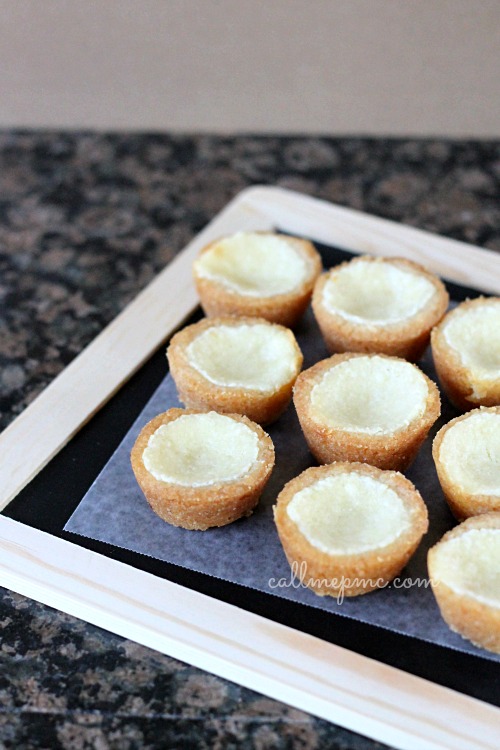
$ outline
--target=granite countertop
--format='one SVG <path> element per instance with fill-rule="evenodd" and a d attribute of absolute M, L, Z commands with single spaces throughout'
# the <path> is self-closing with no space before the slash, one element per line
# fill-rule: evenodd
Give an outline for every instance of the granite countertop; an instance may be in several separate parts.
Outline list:
<path fill-rule="evenodd" d="M 293 137 L 232 137 L 44 132 L 0 132 L 0 426 L 4 428 L 234 195 L 249 184 L 275 184 L 500 251 L 500 142 Z M 1 652 L 0 661 L 0 748 L 88 748 L 129 750 L 172 747 L 195 748 L 375 748 L 381 745 L 7 591 L 0 589 Z"/>

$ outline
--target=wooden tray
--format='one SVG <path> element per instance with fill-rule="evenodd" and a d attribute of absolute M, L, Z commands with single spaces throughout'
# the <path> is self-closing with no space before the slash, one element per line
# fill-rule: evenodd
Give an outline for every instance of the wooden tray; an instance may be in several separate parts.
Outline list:
<path fill-rule="evenodd" d="M 450 748 L 496 748 L 500 711 L 491 705 L 231 604 L 110 557 L 107 550 L 96 552 L 43 530 L 43 523 L 16 520 L 0 515 L 0 583 L 18 592 L 141 643 L 381 741 L 403 749 Z M 110 400 L 196 308 L 198 303 L 191 277 L 191 265 L 200 248 L 214 238 L 240 230 L 279 229 L 355 252 L 403 256 L 422 262 L 445 279 L 488 293 L 500 294 L 500 259 L 492 252 L 280 189 L 256 186 L 239 194 L 137 298 L 55 379 L 50 385 L 0 436 L 0 509 L 4 509 L 24 489 L 100 409 Z M 59 457 L 47 467 L 57 479 Z M 48 512 L 57 515 L 47 491 Z"/>

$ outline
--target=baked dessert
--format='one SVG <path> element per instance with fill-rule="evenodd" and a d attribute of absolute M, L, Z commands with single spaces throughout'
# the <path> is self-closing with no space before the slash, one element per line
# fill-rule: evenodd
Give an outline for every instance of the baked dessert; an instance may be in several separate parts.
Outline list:
<path fill-rule="evenodd" d="M 427 509 L 420 495 L 411 482 L 399 473 L 381 470 L 365 464 L 339 462 L 331 465 L 308 469 L 289 482 L 278 496 L 274 516 L 281 543 L 295 576 L 318 595 L 345 596 L 356 596 L 386 585 L 400 572 L 415 551 L 428 527 Z"/>
<path fill-rule="evenodd" d="M 321 259 L 311 242 L 294 237 L 267 232 L 239 232 L 231 236 L 223 238 L 211 243 L 202 250 L 193 267 L 194 278 L 203 309 L 207 316 L 233 315 L 258 317 L 290 327 L 294 326 L 305 310 L 310 300 L 314 283 L 322 268 Z"/>
<path fill-rule="evenodd" d="M 445 534 L 441 540 L 428 551 L 428 566 L 431 586 L 442 615 L 449 627 L 476 645 L 496 653 L 500 653 L 500 512 L 492 512 L 469 518 L 461 524 Z"/>
<path fill-rule="evenodd" d="M 433 456 L 439 480 L 445 497 L 455 517 L 460 520 L 475 515 L 491 511 L 500 511 L 500 407 L 482 407 L 452 420 L 438 432 L 433 443 Z"/>
<path fill-rule="evenodd" d="M 437 387 L 419 368 L 403 359 L 374 354 L 344 353 L 335 355 L 316 364 L 299 375 L 294 387 L 294 402 L 303 433 L 311 451 L 320 463 L 330 463 L 336 461 L 357 461 L 374 465 L 382 469 L 404 470 L 412 462 L 431 427 L 440 415 L 440 399 Z"/>
<path fill-rule="evenodd" d="M 331 353 L 349 351 L 382 353 L 415 361 L 420 358 L 429 342 L 430 332 L 446 312 L 449 300 L 445 287 L 437 277 L 418 264 L 402 258 L 392 258 L 361 256 L 332 268 L 318 279 L 315 285 L 312 302 L 314 313 L 328 348 Z"/>
<path fill-rule="evenodd" d="M 431 340 L 434 362 L 441 385 L 452 403 L 462 412 L 481 405 L 486 406 L 500 405 L 500 297 L 480 297 L 462 303 L 448 313 L 432 333 Z"/>
<path fill-rule="evenodd" d="M 167 523 L 187 529 L 205 530 L 211 527 L 226 525 L 252 512 L 269 478 L 274 465 L 274 447 L 270 438 L 261 427 L 242 415 L 221 415 L 214 412 L 200 412 L 195 410 L 172 408 L 151 420 L 141 431 L 131 452 L 131 463 L 137 481 L 153 511 Z"/>
<path fill-rule="evenodd" d="M 240 413 L 260 424 L 267 424 L 277 419 L 288 405 L 292 396 L 292 388 L 304 360 L 291 329 L 257 318 L 224 317 L 220 318 L 206 318 L 178 332 L 172 339 L 167 351 L 171 373 L 176 384 L 181 401 L 188 407 L 214 410 L 225 413 Z"/>

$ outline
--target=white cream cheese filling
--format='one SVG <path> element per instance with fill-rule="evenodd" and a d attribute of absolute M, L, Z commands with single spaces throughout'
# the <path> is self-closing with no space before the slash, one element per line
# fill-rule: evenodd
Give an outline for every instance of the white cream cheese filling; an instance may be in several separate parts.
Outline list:
<path fill-rule="evenodd" d="M 358 324 L 378 326 L 400 322 L 416 315 L 423 309 L 435 293 L 435 287 L 426 277 L 388 262 L 373 262 L 360 260 L 333 271 L 325 284 L 323 291 L 323 303 L 326 310 L 333 314 L 337 314 L 348 320 Z"/>
<path fill-rule="evenodd" d="M 262 324 L 244 324 L 236 326 L 221 325 L 209 328 L 196 337 L 186 349 L 186 355 L 190 365 L 203 375 L 207 380 L 219 386 L 236 387 L 265 392 L 278 389 L 297 375 L 297 351 L 286 332 L 274 326 Z"/>
<path fill-rule="evenodd" d="M 239 232 L 233 236 L 223 239 L 199 257 L 195 263 L 195 268 L 198 275 L 220 283 L 230 290 L 249 297 L 268 297 L 291 292 L 303 283 L 309 272 L 308 264 L 305 258 L 284 238 L 272 235 Z"/>
<path fill-rule="evenodd" d="M 369 476 L 354 472 L 347 472 L 327 477 L 297 492 L 287 506 L 287 513 L 310 544 L 323 552 L 334 555 L 345 554 L 356 554 L 384 547 L 396 540 L 410 525 L 409 515 L 399 495 L 386 485 Z"/>
<path fill-rule="evenodd" d="M 491 382 L 500 378 L 500 302 L 490 302 L 466 309 L 460 310 L 449 318 L 442 329 L 444 337 L 449 346 L 456 351 L 463 365 L 470 370 L 472 377 L 477 381 L 483 381 L 486 389 Z M 474 395 L 479 398 L 486 394 L 480 383 L 476 382 Z"/>
<path fill-rule="evenodd" d="M 468 493 L 480 495 L 500 496 L 500 414 L 480 411 L 472 414 L 465 419 L 454 424 L 445 432 L 440 446 L 439 457 L 445 467 L 451 481 Z"/>
<path fill-rule="evenodd" d="M 500 529 L 470 529 L 470 530 L 438 546 L 435 551 L 434 563 L 437 576 L 453 590 L 457 593 L 470 595 L 479 601 L 494 607 L 500 608 Z"/>
<path fill-rule="evenodd" d="M 214 412 L 208 413 L 183 415 L 167 424 L 160 426 L 150 437 L 142 457 L 145 468 L 158 480 L 185 486 L 199 487 L 238 480 L 250 471 L 257 459 L 259 451 L 258 435 L 246 425 L 231 418 Z"/>
<path fill-rule="evenodd" d="M 389 434 L 407 426 L 412 422 L 422 416 L 425 411 L 428 394 L 428 385 L 423 375 L 416 367 L 405 361 L 373 356 L 361 356 L 344 361 L 328 370 L 317 384 L 311 389 L 311 414 L 315 420 L 330 427 L 342 430 L 370 434 Z"/>

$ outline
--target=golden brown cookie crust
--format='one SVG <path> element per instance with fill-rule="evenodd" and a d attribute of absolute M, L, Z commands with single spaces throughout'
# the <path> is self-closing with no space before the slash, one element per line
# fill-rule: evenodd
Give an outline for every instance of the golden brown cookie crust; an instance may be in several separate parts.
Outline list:
<path fill-rule="evenodd" d="M 500 529 L 500 512 L 493 512 L 471 517 L 445 534 L 440 541 L 428 551 L 428 567 L 431 586 L 443 618 L 450 628 L 477 646 L 496 653 L 500 653 L 500 607 L 494 607 L 478 600 L 473 596 L 455 591 L 440 578 L 439 569 L 436 560 L 436 549 L 442 544 L 465 533 L 471 529 Z"/>
<path fill-rule="evenodd" d="M 309 271 L 307 276 L 292 292 L 265 297 L 252 297 L 243 295 L 229 289 L 217 281 L 205 278 L 198 274 L 195 265 L 193 271 L 195 284 L 201 301 L 202 308 L 208 317 L 218 317 L 231 315 L 263 318 L 270 322 L 293 328 L 305 311 L 310 301 L 314 284 L 322 269 L 321 258 L 311 242 L 299 238 L 268 232 L 257 232 L 264 236 L 278 236 L 287 241 L 306 261 Z M 211 243 L 201 250 L 200 256 L 209 251 L 225 237 Z"/>
<path fill-rule="evenodd" d="M 428 527 L 428 516 L 426 507 L 420 495 L 411 482 L 398 472 L 383 471 L 367 464 L 339 462 L 326 466 L 309 468 L 286 484 L 278 497 L 274 509 L 274 518 L 280 540 L 292 570 L 302 571 L 301 582 L 320 596 L 357 596 L 384 586 L 396 577 L 416 550 Z M 382 482 L 398 494 L 410 516 L 410 526 L 400 536 L 387 546 L 359 554 L 332 555 L 318 549 L 307 540 L 287 512 L 287 507 L 297 492 L 329 476 L 350 471 L 360 473 Z"/>
<path fill-rule="evenodd" d="M 311 414 L 311 391 L 329 369 L 352 358 L 363 356 L 386 356 L 378 354 L 344 353 L 335 355 L 318 363 L 301 373 L 297 379 L 293 391 L 293 398 L 300 424 L 309 448 L 319 463 L 326 464 L 336 461 L 344 461 L 368 463 L 381 469 L 404 471 L 412 462 L 416 456 L 430 429 L 440 415 L 440 398 L 437 386 L 422 372 L 428 387 L 428 394 L 424 414 L 409 425 L 394 432 L 380 435 L 373 435 L 338 429 L 317 421 Z"/>
<path fill-rule="evenodd" d="M 490 297 L 480 297 L 475 299 L 465 301 L 449 312 L 444 317 L 431 333 L 431 346 L 436 371 L 441 385 L 452 404 L 460 411 L 467 411 L 480 406 L 493 406 L 500 405 L 500 379 L 491 383 L 487 393 L 481 397 L 474 396 L 474 389 L 475 381 L 473 375 L 468 368 L 464 366 L 457 352 L 447 342 L 443 331 L 445 326 L 452 316 L 458 315 L 464 310 L 478 307 L 497 299 L 500 303 L 500 298 Z"/>
<path fill-rule="evenodd" d="M 449 302 L 448 293 L 439 278 L 417 263 L 403 258 L 385 258 L 369 256 L 361 256 L 334 267 L 319 277 L 314 288 L 312 300 L 313 311 L 328 349 L 332 353 L 350 352 L 379 353 L 403 358 L 415 362 L 421 357 L 429 342 L 431 329 L 439 322 L 445 313 Z M 375 327 L 348 320 L 340 314 L 333 313 L 326 309 L 323 303 L 323 293 L 325 285 L 331 276 L 344 267 L 360 261 L 379 263 L 387 263 L 426 278 L 435 288 L 434 295 L 420 312 L 400 322 L 389 323 Z"/>
<path fill-rule="evenodd" d="M 145 467 L 143 461 L 143 453 L 151 436 L 162 425 L 167 424 L 184 415 L 203 413 L 201 410 L 172 408 L 154 418 L 142 428 L 131 452 L 131 461 L 133 472 L 140 487 L 153 511 L 169 524 L 188 529 L 206 530 L 211 527 L 227 525 L 241 517 L 250 515 L 258 501 L 274 467 L 274 448 L 271 438 L 256 424 L 243 415 L 235 414 L 225 415 L 244 424 L 257 434 L 259 442 L 259 450 L 257 460 L 251 471 L 239 480 L 212 484 L 208 486 L 192 487 L 157 480 Z"/>
<path fill-rule="evenodd" d="M 441 445 L 447 431 L 456 424 L 465 420 L 471 415 L 477 413 L 494 413 L 500 415 L 500 406 L 473 410 L 452 420 L 442 427 L 436 435 L 432 447 L 432 454 L 441 487 L 445 498 L 454 516 L 460 521 L 469 517 L 490 512 L 500 512 L 500 497 L 491 495 L 475 494 L 465 491 L 462 487 L 451 479 L 445 463 L 440 458 Z"/>
<path fill-rule="evenodd" d="M 173 337 L 167 350 L 167 356 L 171 373 L 177 387 L 180 399 L 187 407 L 197 409 L 211 409 L 226 414 L 236 413 L 245 415 L 253 421 L 261 425 L 267 425 L 279 418 L 291 401 L 293 385 L 302 366 L 303 357 L 292 331 L 282 326 L 278 326 L 288 338 L 295 352 L 294 375 L 280 387 L 266 392 L 242 388 L 216 385 L 208 380 L 195 368 L 190 363 L 186 354 L 186 349 L 195 338 L 205 331 L 215 326 L 272 325 L 267 320 L 256 318 L 226 316 L 219 318 L 206 318 L 181 330 Z"/>

